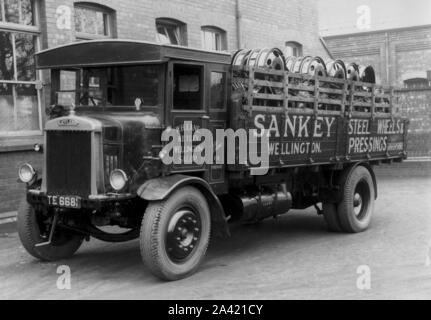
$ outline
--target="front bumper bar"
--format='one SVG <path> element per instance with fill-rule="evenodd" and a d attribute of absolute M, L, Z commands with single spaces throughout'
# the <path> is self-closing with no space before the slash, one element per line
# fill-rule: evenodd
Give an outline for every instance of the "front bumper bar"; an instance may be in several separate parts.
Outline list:
<path fill-rule="evenodd" d="M 136 199 L 137 195 L 127 194 L 108 194 L 104 195 L 101 195 L 85 197 L 81 197 L 81 210 L 96 210 L 100 211 L 112 209 L 121 206 L 129 205 L 132 201 Z M 35 206 L 39 206 L 47 208 L 62 208 L 58 206 L 53 206 L 49 204 L 48 195 L 44 192 L 37 190 L 28 190 L 27 195 L 27 199 L 28 203 Z"/>

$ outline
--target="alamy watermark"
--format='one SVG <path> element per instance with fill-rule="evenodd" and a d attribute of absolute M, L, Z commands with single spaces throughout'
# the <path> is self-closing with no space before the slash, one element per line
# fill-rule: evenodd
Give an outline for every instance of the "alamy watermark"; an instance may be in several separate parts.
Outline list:
<path fill-rule="evenodd" d="M 371 290 L 371 268 L 366 265 L 362 265 L 357 268 L 357 274 L 360 276 L 357 278 L 356 285 L 358 289 L 358 290 L 365 291 Z"/>
<path fill-rule="evenodd" d="M 178 128 L 168 128 L 162 134 L 162 142 L 168 142 L 159 155 L 162 161 L 166 165 L 189 165 L 193 164 L 198 165 L 243 165 L 250 166 L 252 175 L 267 175 L 269 168 L 269 134 L 265 134 L 265 129 L 249 129 L 251 130 L 240 129 L 235 131 L 231 129 L 219 129 L 215 130 L 215 137 L 211 130 L 194 126 L 191 121 L 187 121 Z"/>
<path fill-rule="evenodd" d="M 65 265 L 62 265 L 57 268 L 57 274 L 59 275 L 56 283 L 57 289 L 62 290 L 70 290 L 72 289 L 71 276 L 71 270 L 69 266 Z"/>

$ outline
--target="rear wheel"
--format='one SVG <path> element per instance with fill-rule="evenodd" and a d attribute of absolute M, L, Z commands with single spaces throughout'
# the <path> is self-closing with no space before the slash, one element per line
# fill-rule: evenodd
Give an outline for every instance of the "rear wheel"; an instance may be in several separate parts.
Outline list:
<path fill-rule="evenodd" d="M 206 200 L 200 191 L 193 187 L 184 187 L 173 194 L 165 201 L 150 203 L 144 215 L 141 228 L 140 245 L 142 258 L 144 262 L 153 274 L 163 280 L 171 281 L 181 279 L 190 275 L 196 271 L 202 262 L 208 246 L 210 237 L 211 223 L 210 211 Z"/>
<path fill-rule="evenodd" d="M 340 180 L 339 185 L 343 187 L 342 201 L 338 203 L 323 203 L 323 209 L 324 217 L 329 230 L 335 232 L 339 232 L 358 233 L 367 230 L 371 222 L 372 214 L 374 210 L 375 198 L 375 192 L 373 180 L 371 174 L 368 169 L 362 166 L 358 166 L 351 171 L 345 171 Z"/>
<path fill-rule="evenodd" d="M 55 233 L 51 244 L 40 247 L 35 246 L 41 243 L 47 242 L 50 229 L 51 229 L 51 222 L 49 218 L 43 216 L 38 212 L 24 199 L 22 199 L 18 212 L 18 231 L 21 242 L 28 253 L 39 260 L 46 261 L 56 261 L 72 257 L 82 244 L 84 238 L 81 236 L 73 234 L 67 231 L 63 232 L 61 229 L 57 229 Z"/>
<path fill-rule="evenodd" d="M 343 231 L 351 233 L 358 233 L 367 230 L 371 222 L 372 214 L 374 210 L 375 200 L 375 191 L 372 177 L 368 169 L 362 166 L 357 166 L 347 178 L 344 185 L 343 196 L 343 200 L 338 205 L 338 215 L 341 227 Z"/>

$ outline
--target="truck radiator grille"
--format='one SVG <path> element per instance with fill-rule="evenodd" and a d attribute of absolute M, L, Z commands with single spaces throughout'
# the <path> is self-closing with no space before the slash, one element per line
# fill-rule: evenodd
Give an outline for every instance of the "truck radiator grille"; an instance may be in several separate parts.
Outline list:
<path fill-rule="evenodd" d="M 108 183 L 109 183 L 110 175 L 110 173 L 114 170 L 119 168 L 118 161 L 118 156 L 116 155 L 105 154 L 104 156 L 105 176 L 105 182 Z"/>
<path fill-rule="evenodd" d="M 91 194 L 91 165 L 92 161 L 91 148 L 91 132 L 57 131 L 47 132 L 46 160 L 47 170 L 47 188 L 48 194 L 57 195 L 75 195 L 84 197 Z"/>

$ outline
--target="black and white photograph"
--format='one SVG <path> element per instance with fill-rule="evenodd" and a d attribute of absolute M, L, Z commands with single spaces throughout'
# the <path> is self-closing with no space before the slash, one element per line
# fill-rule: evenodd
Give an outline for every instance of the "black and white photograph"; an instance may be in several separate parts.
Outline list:
<path fill-rule="evenodd" d="M 162 316 L 200 318 L 235 316 L 261 320 L 270 310 L 264 301 L 307 300 L 431 300 L 431 0 L 229 0 L 0 0 L 0 300 L 113 300 L 166 301 L 156 312 Z"/>

